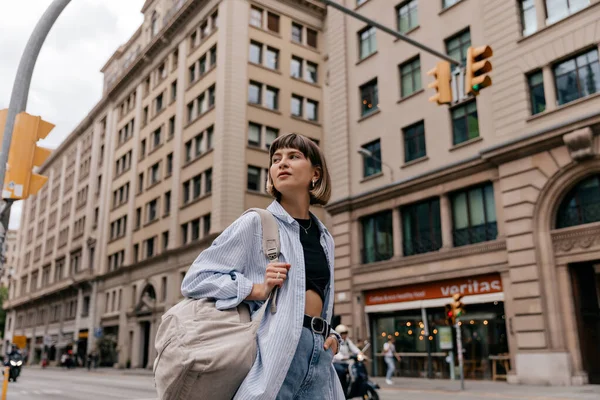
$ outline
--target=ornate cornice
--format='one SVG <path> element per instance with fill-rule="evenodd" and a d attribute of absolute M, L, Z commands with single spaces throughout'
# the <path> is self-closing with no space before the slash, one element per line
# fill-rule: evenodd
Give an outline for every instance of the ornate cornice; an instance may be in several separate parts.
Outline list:
<path fill-rule="evenodd" d="M 593 247 L 600 247 L 600 223 L 593 223 L 559 230 L 552 233 L 552 242 L 555 254 L 566 254 L 576 250 L 587 251 Z"/>

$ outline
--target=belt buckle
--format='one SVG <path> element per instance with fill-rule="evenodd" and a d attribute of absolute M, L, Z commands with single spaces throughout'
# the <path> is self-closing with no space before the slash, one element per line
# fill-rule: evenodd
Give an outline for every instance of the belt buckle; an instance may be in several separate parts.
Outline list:
<path fill-rule="evenodd" d="M 323 334 L 325 330 L 325 322 L 322 318 L 318 317 L 312 317 L 311 322 L 311 328 L 313 331 L 314 332 L 319 334 Z M 321 329 L 319 330 L 315 328 L 315 321 L 321 321 Z"/>

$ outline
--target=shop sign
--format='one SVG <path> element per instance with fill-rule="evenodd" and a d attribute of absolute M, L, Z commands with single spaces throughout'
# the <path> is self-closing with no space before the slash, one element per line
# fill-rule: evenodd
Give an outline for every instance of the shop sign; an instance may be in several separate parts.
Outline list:
<path fill-rule="evenodd" d="M 438 330 L 438 345 L 441 350 L 453 350 L 453 343 L 452 328 L 448 326 L 441 326 L 437 328 Z"/>
<path fill-rule="evenodd" d="M 27 339 L 26 336 L 21 336 L 13 336 L 12 340 L 13 344 L 19 348 L 19 349 L 23 349 L 26 347 L 26 343 Z"/>
<path fill-rule="evenodd" d="M 456 293 L 460 293 L 464 296 L 503 292 L 501 278 L 499 274 L 486 275 L 469 278 L 461 278 L 449 280 L 426 283 L 416 285 L 374 290 L 366 293 L 366 305 L 374 305 L 423 300 L 442 298 L 448 298 Z"/>

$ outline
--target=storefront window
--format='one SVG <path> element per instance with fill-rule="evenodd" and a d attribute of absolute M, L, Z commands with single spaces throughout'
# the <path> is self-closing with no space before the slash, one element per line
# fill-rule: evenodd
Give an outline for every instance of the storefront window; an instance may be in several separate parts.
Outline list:
<path fill-rule="evenodd" d="M 401 363 L 397 364 L 396 375 L 407 377 L 426 377 L 428 369 L 428 351 L 427 346 L 429 342 L 431 355 L 433 378 L 447 379 L 450 375 L 450 367 L 445 359 L 449 351 L 440 349 L 440 330 L 448 329 L 445 319 L 445 311 L 443 307 L 425 309 L 429 332 L 427 332 L 421 309 L 398 311 L 392 314 L 371 314 L 371 321 L 373 372 L 374 376 L 385 376 L 386 368 L 382 354 L 383 345 L 391 334 L 397 351 L 402 357 Z M 465 315 L 460 320 L 464 354 L 465 379 L 491 379 L 492 366 L 489 357 L 493 355 L 508 354 L 508 345 L 503 302 L 497 301 L 492 303 L 470 304 Z M 453 346 L 456 350 L 456 330 L 452 328 Z M 455 366 L 458 366 L 458 360 L 455 356 Z"/>

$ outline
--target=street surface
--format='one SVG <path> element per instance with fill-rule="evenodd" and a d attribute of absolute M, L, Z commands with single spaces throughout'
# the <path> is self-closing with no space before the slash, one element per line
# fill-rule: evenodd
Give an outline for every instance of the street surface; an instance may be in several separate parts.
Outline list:
<path fill-rule="evenodd" d="M 37 367 L 28 367 L 23 370 L 18 382 L 9 384 L 8 400 L 156 400 L 151 371 L 101 369 L 89 372 L 81 369 L 68 371 L 56 368 L 41 369 Z M 387 386 L 382 378 L 375 378 L 382 388 L 379 392 L 381 400 L 396 400 L 400 399 L 439 400 L 491 399 L 502 400 L 576 400 L 581 399 L 598 400 L 600 396 L 600 385 L 576 387 L 541 387 L 508 385 L 504 383 L 466 381 L 466 392 L 459 391 L 460 385 L 459 381 L 412 379 L 402 379 L 396 378 L 394 386 Z"/>

